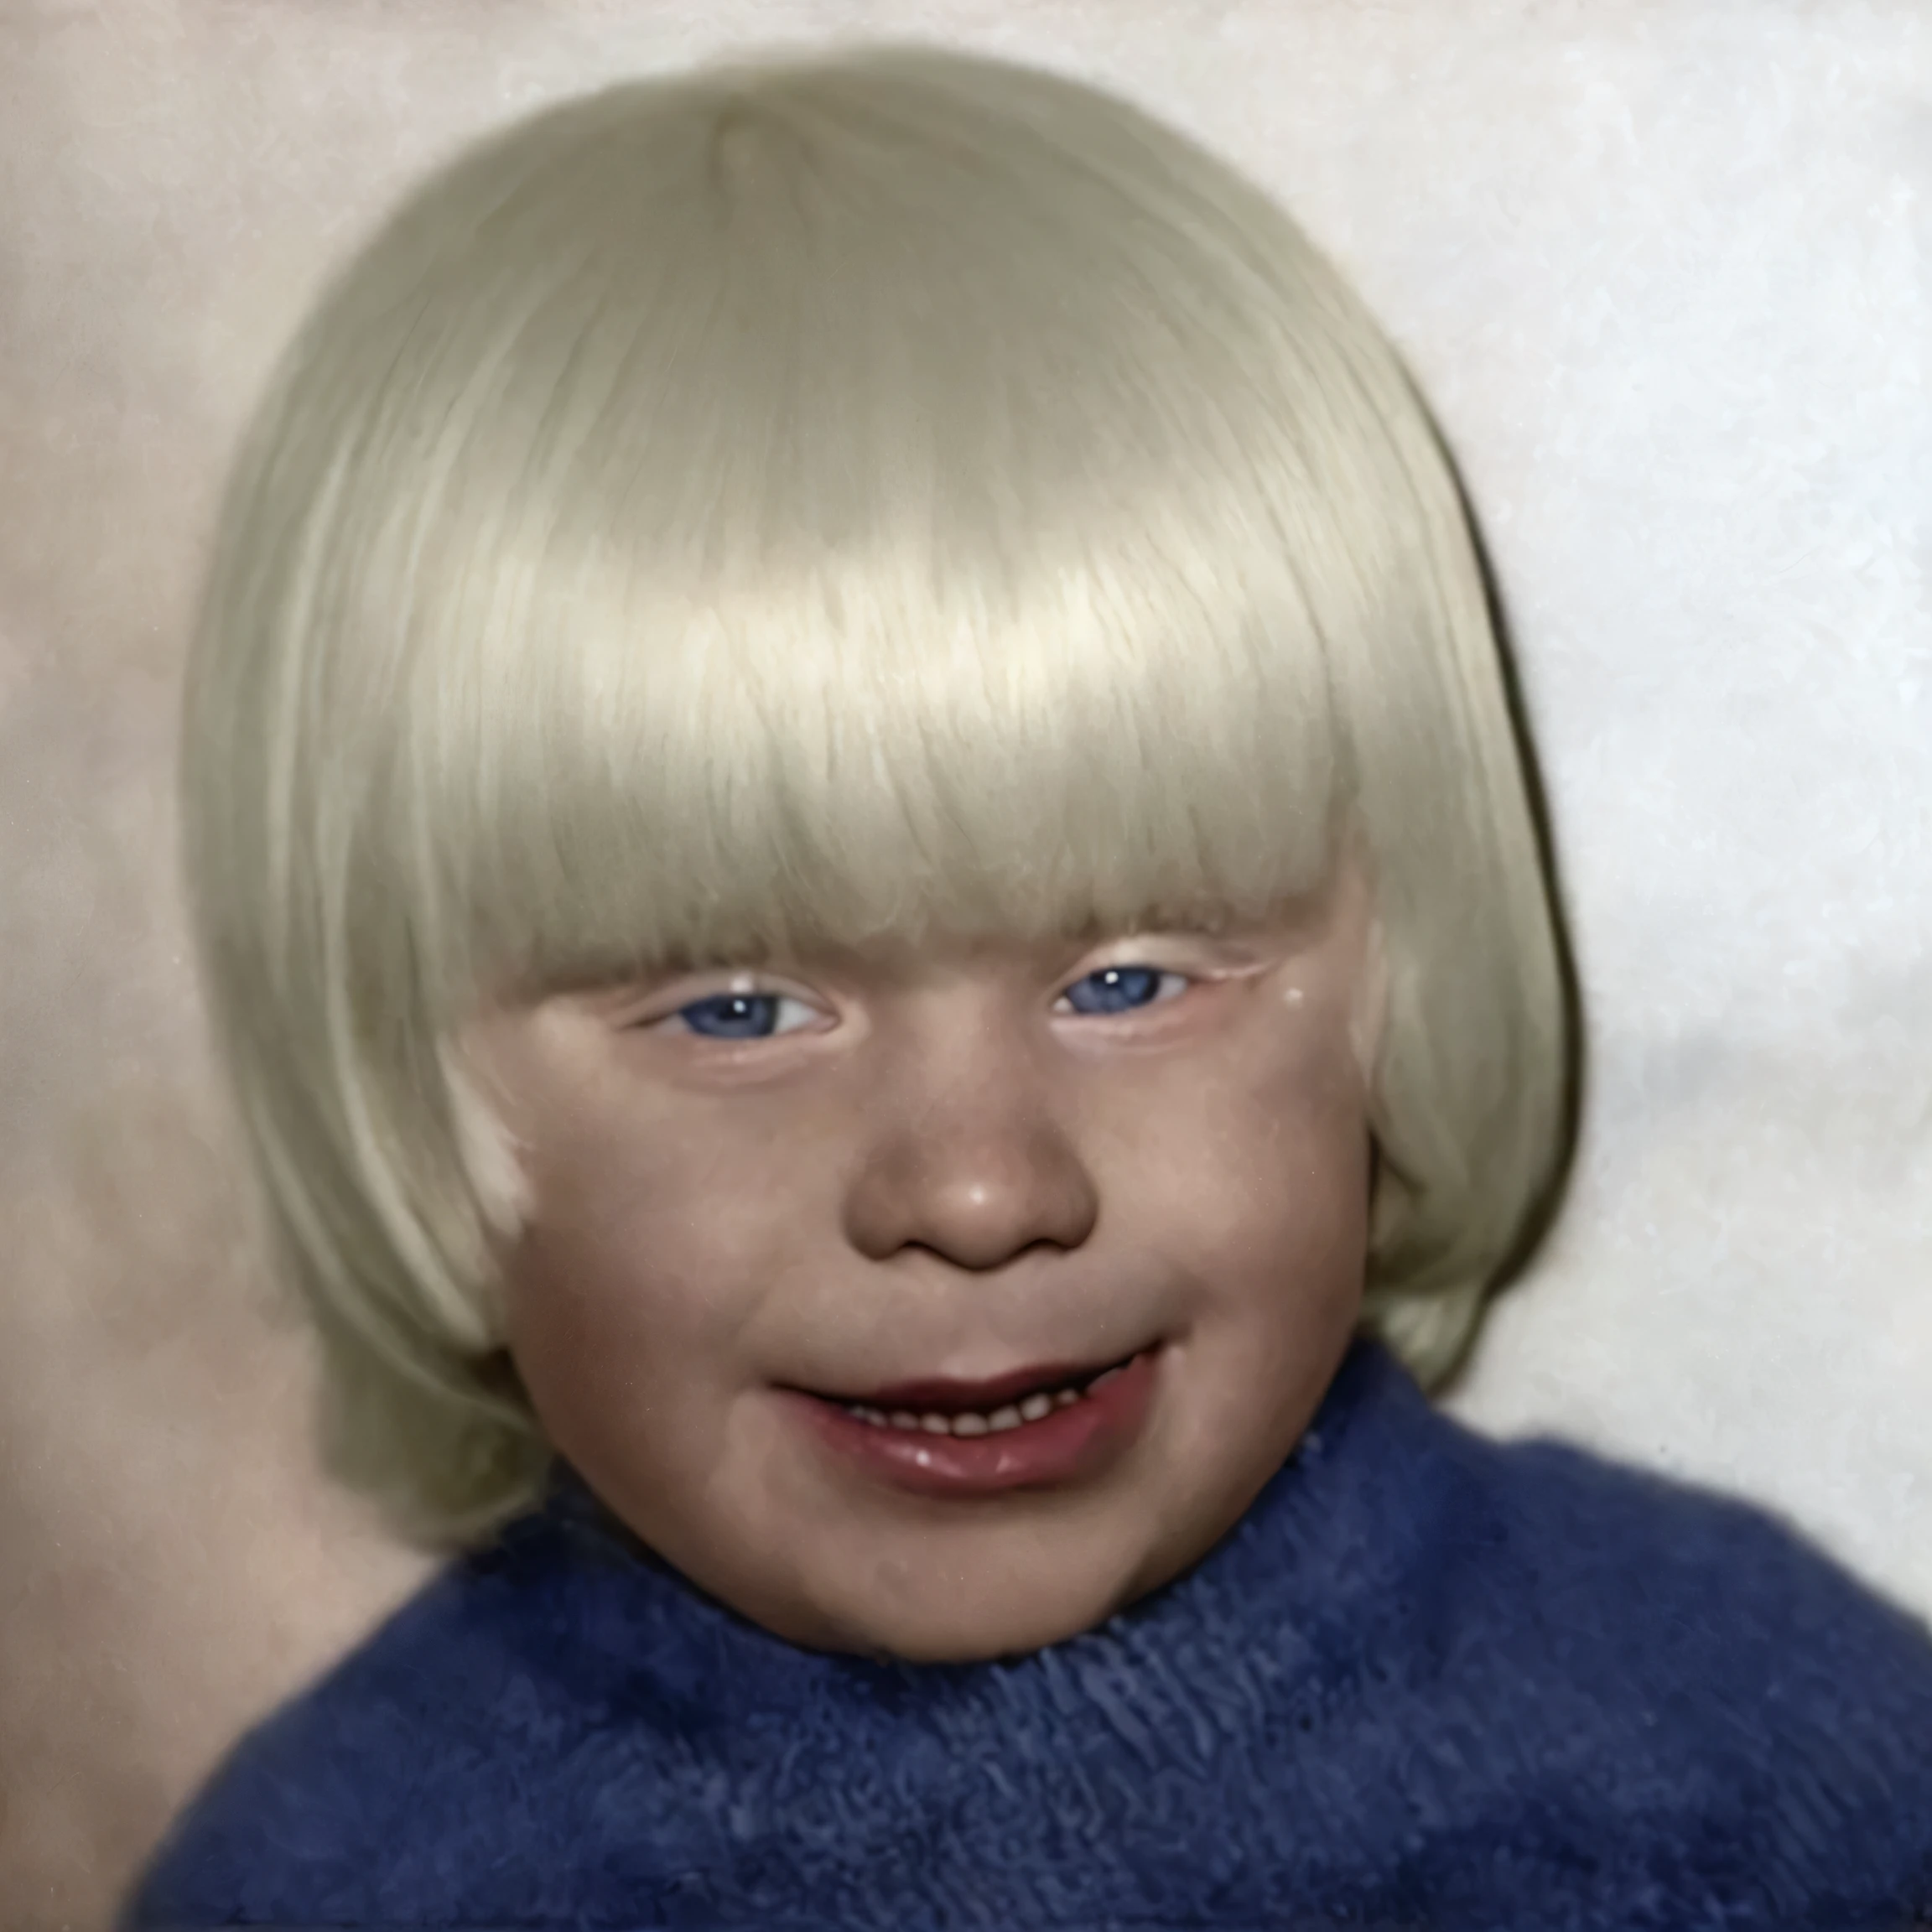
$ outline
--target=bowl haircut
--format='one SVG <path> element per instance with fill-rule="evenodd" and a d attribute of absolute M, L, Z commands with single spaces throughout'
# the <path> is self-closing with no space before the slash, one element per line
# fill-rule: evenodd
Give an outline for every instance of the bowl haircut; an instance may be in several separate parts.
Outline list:
<path fill-rule="evenodd" d="M 231 477 L 188 676 L 182 764 L 185 867 L 210 1019 L 262 1182 L 269 1234 L 321 1335 L 328 1459 L 421 1535 L 475 1537 L 535 1498 L 548 1455 L 504 1351 L 497 1249 L 521 1210 L 513 1154 L 457 1046 L 466 1019 L 490 999 L 929 928 L 1031 937 L 1256 914 L 1320 885 L 1347 835 L 1371 867 L 1390 1001 L 1371 1099 L 1378 1160 L 1366 1319 L 1427 1383 L 1446 1374 L 1555 1194 L 1571 1138 L 1574 1013 L 1526 765 L 1478 558 L 1450 465 L 1399 361 L 1342 280 L 1263 194 L 1132 106 L 1070 81 L 979 59 L 896 48 L 631 82 L 537 115 L 467 153 L 418 191 L 329 288 L 271 382 Z"/>

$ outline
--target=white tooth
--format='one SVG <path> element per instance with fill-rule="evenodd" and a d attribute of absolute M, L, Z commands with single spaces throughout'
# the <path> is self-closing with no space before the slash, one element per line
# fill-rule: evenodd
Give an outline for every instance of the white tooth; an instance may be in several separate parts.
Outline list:
<path fill-rule="evenodd" d="M 921 1427 L 921 1418 L 911 1411 L 893 1411 L 888 1419 L 892 1427 L 910 1430 L 916 1430 Z"/>
<path fill-rule="evenodd" d="M 1052 1399 L 1056 1407 L 1067 1406 L 1082 1399 L 1080 1391 L 1072 1389 L 1064 1389 L 1057 1392 Z"/>
<path fill-rule="evenodd" d="M 1037 1420 L 1050 1412 L 1055 1405 L 1055 1399 L 1052 1395 L 1041 1392 L 1030 1395 L 1019 1405 L 1018 1415 L 1022 1420 L 1030 1422 Z"/>
<path fill-rule="evenodd" d="M 937 1434 L 952 1434 L 952 1425 L 949 1418 L 937 1413 L 929 1413 L 921 1416 L 919 1425 L 925 1431 Z"/>
<path fill-rule="evenodd" d="M 956 1436 L 976 1436 L 989 1432 L 989 1419 L 981 1414 L 965 1412 L 956 1416 L 952 1422 L 952 1433 Z"/>
<path fill-rule="evenodd" d="M 875 1426 L 885 1426 L 886 1419 L 883 1412 L 877 1408 L 869 1405 L 862 1405 L 858 1411 L 865 1421 Z"/>
<path fill-rule="evenodd" d="M 1021 1411 L 1018 1406 L 1009 1405 L 993 1412 L 988 1418 L 989 1432 L 1002 1431 L 1020 1426 L 1023 1420 Z"/>

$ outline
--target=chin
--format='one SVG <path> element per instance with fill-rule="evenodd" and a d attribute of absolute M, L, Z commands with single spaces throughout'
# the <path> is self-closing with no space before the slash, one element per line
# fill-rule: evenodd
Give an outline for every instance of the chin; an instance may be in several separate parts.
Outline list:
<path fill-rule="evenodd" d="M 866 1641 L 850 1646 L 875 1654 L 916 1665 L 975 1664 L 1028 1653 L 1067 1640 L 1104 1622 L 1115 1606 L 1098 1598 L 1089 1607 L 1076 1609 L 1058 1603 L 1041 1606 L 934 1604 L 929 1615 L 904 1612 L 870 1621 Z"/>
<path fill-rule="evenodd" d="M 896 1566 L 881 1566 L 875 1591 L 857 1602 L 848 1597 L 828 1607 L 835 1633 L 829 1647 L 919 1665 L 979 1663 L 1029 1652 L 1065 1641 L 1098 1626 L 1144 1592 L 1147 1586 L 1110 1574 L 1035 1575 L 1015 1580 L 987 1576 L 979 1587 L 968 1587 L 968 1579 L 938 1565 L 915 1581 Z"/>

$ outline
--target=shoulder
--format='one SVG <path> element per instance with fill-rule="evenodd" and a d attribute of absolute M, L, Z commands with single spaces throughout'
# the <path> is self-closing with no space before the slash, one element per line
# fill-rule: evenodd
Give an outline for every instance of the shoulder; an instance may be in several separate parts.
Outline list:
<path fill-rule="evenodd" d="M 1747 1682 L 1768 1698 L 1847 1709 L 1876 1696 L 1875 1719 L 1905 1716 L 1932 1696 L 1932 1628 L 1852 1576 L 1776 1513 L 1753 1503 L 1618 1462 L 1555 1439 L 1494 1440 L 1436 1410 L 1394 1361 L 1379 1353 L 1360 1378 L 1338 1458 L 1348 1468 L 1347 1514 L 1393 1522 L 1405 1573 L 1430 1598 L 1452 1604 L 1478 1623 L 1519 1624 L 1524 1640 L 1624 1667 L 1638 1682 L 1695 1668 L 1701 1683 Z M 1339 1486 L 1332 1480 L 1322 1497 L 1333 1502 Z"/>
<path fill-rule="evenodd" d="M 1862 1910 L 1932 1909 L 1932 1635 L 1919 1619 L 1869 1590 L 1775 1515 L 1757 1506 L 1607 1462 L 1555 1441 L 1494 1443 L 1442 1420 L 1436 1428 L 1428 1561 L 1418 1571 L 1418 1623 L 1438 1630 L 1442 1680 L 1480 1700 L 1500 1733 L 1514 1723 L 1537 1747 L 1521 1769 L 1547 1800 L 1568 1788 L 1578 1807 L 1658 1847 L 1650 1868 L 1680 1883 L 1807 1903 L 1831 1900 L 1848 1927 Z"/>
<path fill-rule="evenodd" d="M 567 1763 L 577 1737 L 619 1694 L 625 1644 L 598 1626 L 603 1579 L 634 1567 L 553 1511 L 513 1527 L 491 1550 L 458 1560 L 330 1673 L 242 1738 L 159 1847 L 123 1918 L 129 1930 L 224 1924 L 376 1924 L 422 1923 L 472 1885 L 454 1875 L 502 1870 L 506 1829 L 522 1814 L 518 1768 L 536 1760 Z M 520 1901 L 490 1899 L 491 1910 L 511 1909 Z"/>
<path fill-rule="evenodd" d="M 1614 1462 L 1555 1440 L 1493 1443 L 1457 1431 L 1473 1507 L 1460 1523 L 1453 1512 L 1441 1525 L 1446 1557 L 1481 1555 L 1492 1593 L 1531 1585 L 1540 1626 L 1580 1642 L 1597 1640 L 1642 1678 L 1695 1664 L 1719 1683 L 1747 1682 L 1766 1698 L 1849 1707 L 1878 1691 L 1883 1713 L 1901 1714 L 1899 1700 L 1932 1699 L 1932 1633 L 1919 1619 L 1862 1583 L 1774 1512 L 1753 1503 Z"/>

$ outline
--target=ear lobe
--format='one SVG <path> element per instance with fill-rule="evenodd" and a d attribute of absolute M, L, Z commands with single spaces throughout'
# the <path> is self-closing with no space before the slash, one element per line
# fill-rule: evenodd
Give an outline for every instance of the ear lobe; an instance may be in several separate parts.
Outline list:
<path fill-rule="evenodd" d="M 1358 821 L 1347 821 L 1338 840 L 1338 861 L 1334 876 L 1341 896 L 1337 913 L 1359 937 L 1348 1026 L 1350 1042 L 1360 1072 L 1364 1096 L 1371 1096 L 1389 1015 L 1390 983 L 1387 949 L 1377 901 L 1377 869 L 1367 834 Z"/>
<path fill-rule="evenodd" d="M 460 1047 L 445 1048 L 441 1056 L 449 1093 L 458 1155 L 489 1230 L 501 1240 L 512 1242 L 522 1229 L 534 1206 L 533 1189 L 519 1155 L 519 1144 L 498 1109 L 484 1094 L 485 1079 L 473 1057 Z"/>
<path fill-rule="evenodd" d="M 1387 1021 L 1389 1000 L 1389 974 L 1382 926 L 1379 918 L 1371 916 L 1368 922 L 1348 1024 L 1349 1036 L 1366 1091 L 1372 1091 Z"/>

